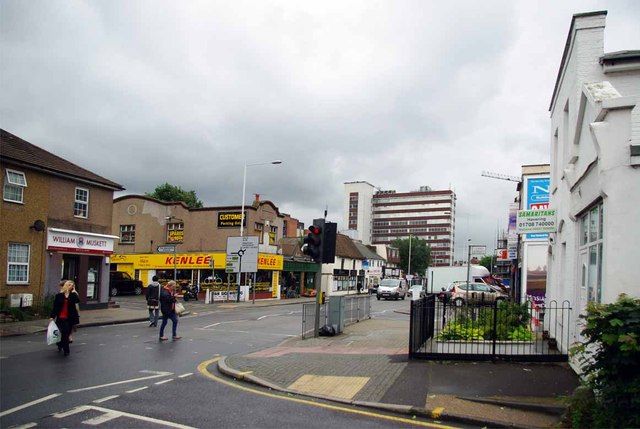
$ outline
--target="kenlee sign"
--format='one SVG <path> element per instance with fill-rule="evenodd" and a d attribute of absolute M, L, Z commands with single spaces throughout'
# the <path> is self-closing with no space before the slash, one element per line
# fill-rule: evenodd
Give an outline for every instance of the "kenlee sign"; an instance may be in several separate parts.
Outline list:
<path fill-rule="evenodd" d="M 556 232 L 557 228 L 556 221 L 556 209 L 546 209 L 544 210 L 521 210 L 517 212 L 516 231 L 518 234 L 541 233 L 545 233 Z"/>

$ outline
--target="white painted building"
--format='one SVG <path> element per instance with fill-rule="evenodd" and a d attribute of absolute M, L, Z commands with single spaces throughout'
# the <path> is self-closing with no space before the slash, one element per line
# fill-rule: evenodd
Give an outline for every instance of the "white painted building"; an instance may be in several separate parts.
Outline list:
<path fill-rule="evenodd" d="M 551 123 L 551 141 L 550 206 L 558 211 L 558 233 L 551 234 L 549 249 L 549 270 L 547 280 L 547 301 L 569 301 L 573 308 L 570 321 L 571 334 L 570 338 L 558 338 L 559 346 L 565 350 L 580 337 L 579 317 L 589 301 L 611 303 L 622 293 L 636 297 L 640 296 L 638 267 L 640 239 L 640 103 L 640 50 L 604 54 L 604 34 L 606 11 L 574 15 L 568 36 L 550 107 Z"/>
<path fill-rule="evenodd" d="M 365 181 L 344 182 L 344 188 L 343 217 L 347 225 L 347 231 L 342 232 L 353 239 L 361 241 L 365 245 L 371 244 L 371 231 L 372 219 L 373 197 L 376 189 L 373 185 Z"/>

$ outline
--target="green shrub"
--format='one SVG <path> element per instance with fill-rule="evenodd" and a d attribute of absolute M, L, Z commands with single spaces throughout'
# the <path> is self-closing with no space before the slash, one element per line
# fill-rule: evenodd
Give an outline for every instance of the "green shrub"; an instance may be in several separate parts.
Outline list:
<path fill-rule="evenodd" d="M 469 323 L 464 324 L 456 322 L 449 322 L 437 337 L 438 340 L 449 340 L 480 341 L 484 340 L 483 334 L 482 330 L 473 324 Z"/>
<path fill-rule="evenodd" d="M 528 327 L 522 326 L 518 326 L 511 331 L 507 336 L 509 340 L 514 341 L 533 341 L 535 338 L 535 336 Z"/>
<path fill-rule="evenodd" d="M 581 364 L 584 375 L 584 384 L 594 395 L 594 404 L 589 407 L 583 406 L 584 398 L 574 396 L 570 402 L 573 422 L 592 421 L 592 427 L 640 427 L 640 372 L 637 367 L 640 360 L 640 299 L 633 299 L 623 295 L 614 303 L 610 304 L 589 303 L 586 314 L 579 316 L 586 323 L 581 334 L 586 338 L 586 342 L 575 347 L 571 351 Z"/>

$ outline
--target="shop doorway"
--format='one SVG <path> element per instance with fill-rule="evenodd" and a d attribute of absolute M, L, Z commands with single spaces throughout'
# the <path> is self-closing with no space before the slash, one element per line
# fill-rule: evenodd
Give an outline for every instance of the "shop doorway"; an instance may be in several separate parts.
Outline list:
<path fill-rule="evenodd" d="M 77 286 L 78 284 L 79 269 L 80 263 L 79 256 L 63 254 L 62 279 L 67 280 L 72 280 Z"/>

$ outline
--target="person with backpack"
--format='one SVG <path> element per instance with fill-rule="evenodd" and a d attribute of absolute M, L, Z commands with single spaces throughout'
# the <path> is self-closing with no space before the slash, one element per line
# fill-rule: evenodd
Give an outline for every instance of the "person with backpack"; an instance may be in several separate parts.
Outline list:
<path fill-rule="evenodd" d="M 158 277 L 154 275 L 152 278 L 152 283 L 150 283 L 147 289 L 146 296 L 147 305 L 149 316 L 149 327 L 156 327 L 159 318 L 160 298 L 161 286 L 158 281 Z"/>

